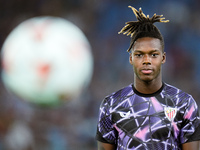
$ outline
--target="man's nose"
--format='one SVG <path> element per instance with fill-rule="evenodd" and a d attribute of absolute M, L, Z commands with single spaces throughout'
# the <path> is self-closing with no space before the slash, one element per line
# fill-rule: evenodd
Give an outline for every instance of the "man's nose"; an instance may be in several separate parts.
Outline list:
<path fill-rule="evenodd" d="M 143 60 L 143 64 L 151 64 L 151 59 L 149 55 L 144 55 Z"/>

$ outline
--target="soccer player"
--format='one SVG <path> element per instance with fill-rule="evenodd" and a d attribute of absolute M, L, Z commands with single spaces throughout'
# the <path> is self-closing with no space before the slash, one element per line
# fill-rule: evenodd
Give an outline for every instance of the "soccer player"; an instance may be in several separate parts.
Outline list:
<path fill-rule="evenodd" d="M 134 73 L 134 82 L 128 86 L 106 97 L 102 102 L 99 112 L 99 121 L 97 127 L 96 139 L 98 140 L 98 150 L 182 150 L 199 150 L 200 130 L 200 118 L 198 114 L 198 107 L 192 96 L 177 88 L 162 81 L 162 64 L 164 64 L 166 60 L 166 54 L 164 51 L 164 41 L 159 29 L 153 24 L 156 22 L 169 22 L 160 15 L 154 14 L 152 18 L 150 18 L 144 14 L 140 7 L 139 11 L 130 6 L 136 16 L 137 21 L 126 22 L 126 24 L 119 33 L 123 33 L 131 36 L 131 43 L 128 51 L 130 54 L 129 59 L 130 63 L 133 67 Z"/>

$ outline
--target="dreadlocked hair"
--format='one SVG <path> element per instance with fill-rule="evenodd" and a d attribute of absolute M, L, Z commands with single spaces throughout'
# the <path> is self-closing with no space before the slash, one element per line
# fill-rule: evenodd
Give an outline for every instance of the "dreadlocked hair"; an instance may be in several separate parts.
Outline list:
<path fill-rule="evenodd" d="M 137 19 L 137 21 L 134 21 L 126 22 L 126 24 L 121 30 L 118 34 L 123 33 L 123 34 L 131 37 L 131 41 L 129 49 L 127 50 L 129 53 L 135 41 L 139 38 L 146 37 L 150 37 L 157 38 L 161 40 L 161 43 L 164 50 L 164 42 L 163 37 L 160 32 L 158 28 L 153 24 L 156 22 L 163 22 L 165 23 L 170 21 L 168 20 L 163 20 L 166 19 L 162 16 L 164 15 L 156 15 L 156 13 L 151 17 L 153 18 L 149 18 L 149 15 L 146 16 L 143 12 L 141 8 L 139 8 L 139 11 L 134 8 L 135 7 L 129 6 L 128 7 L 132 9 Z"/>

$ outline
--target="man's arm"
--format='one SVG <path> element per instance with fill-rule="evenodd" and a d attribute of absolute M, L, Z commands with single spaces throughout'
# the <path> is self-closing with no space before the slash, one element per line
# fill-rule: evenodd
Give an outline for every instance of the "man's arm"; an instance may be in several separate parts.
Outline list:
<path fill-rule="evenodd" d="M 191 142 L 185 143 L 182 145 L 182 149 L 185 150 L 200 150 L 199 145 L 199 141 L 195 141 Z"/>
<path fill-rule="evenodd" d="M 116 150 L 116 145 L 106 143 L 98 142 L 100 141 L 97 142 L 98 146 L 98 150 Z"/>

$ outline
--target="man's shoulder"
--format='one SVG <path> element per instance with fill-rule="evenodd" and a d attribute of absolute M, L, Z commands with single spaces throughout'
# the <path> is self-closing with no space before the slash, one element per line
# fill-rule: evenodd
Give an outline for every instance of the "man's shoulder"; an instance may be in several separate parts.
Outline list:
<path fill-rule="evenodd" d="M 177 97 L 178 95 L 180 99 L 181 96 L 182 97 L 186 97 L 184 98 L 189 97 L 187 98 L 192 97 L 190 94 L 183 90 L 175 86 L 165 83 L 165 85 L 163 91 L 165 93 L 168 95 L 172 95 L 171 96 L 173 95 Z"/>
<path fill-rule="evenodd" d="M 123 87 L 120 89 L 106 96 L 105 99 L 106 101 L 115 100 L 115 99 L 119 100 L 130 96 L 133 95 L 133 91 L 132 84 L 128 84 L 130 85 Z"/>

